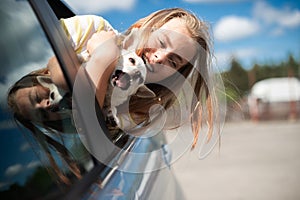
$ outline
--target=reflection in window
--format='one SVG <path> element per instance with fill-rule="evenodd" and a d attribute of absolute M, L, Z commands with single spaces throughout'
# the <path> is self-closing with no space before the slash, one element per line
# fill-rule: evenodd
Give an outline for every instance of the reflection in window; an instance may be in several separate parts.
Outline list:
<path fill-rule="evenodd" d="M 63 194 L 63 190 L 67 188 L 66 184 L 56 184 L 61 182 L 57 176 L 57 172 L 53 164 L 54 162 L 57 167 L 72 183 L 78 180 L 68 166 L 72 162 L 77 163 L 81 176 L 86 172 L 91 169 L 92 165 L 91 158 L 81 142 L 75 131 L 70 131 L 64 135 L 58 132 L 46 130 L 37 126 L 37 130 L 40 130 L 43 134 L 37 137 L 43 142 L 38 142 L 36 137 L 30 132 L 24 128 L 18 127 L 14 121 L 13 117 L 7 108 L 6 101 L 6 94 L 11 85 L 23 76 L 34 70 L 46 67 L 49 58 L 53 56 L 54 54 L 36 18 L 27 1 L 21 1 L 1 0 L 0 12 L 2 29 L 0 43 L 2 48 L 0 55 L 1 64 L 0 87 L 0 155 L 1 159 L 0 166 L 0 199 L 31 199 L 43 197 L 53 199 Z M 69 161 L 61 159 L 61 155 L 67 151 L 69 155 Z"/>

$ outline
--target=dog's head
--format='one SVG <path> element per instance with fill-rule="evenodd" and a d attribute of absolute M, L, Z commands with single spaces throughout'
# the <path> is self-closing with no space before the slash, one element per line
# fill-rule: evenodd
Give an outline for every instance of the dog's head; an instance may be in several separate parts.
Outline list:
<path fill-rule="evenodd" d="M 146 77 L 147 70 L 144 61 L 133 51 L 126 50 L 122 50 L 121 53 L 122 54 L 119 59 L 115 70 L 112 75 L 111 80 L 111 84 L 115 87 L 120 88 L 125 94 L 126 92 L 127 97 L 136 93 L 138 96 L 143 97 L 154 97 L 155 95 L 153 92 L 144 85 Z"/>
<path fill-rule="evenodd" d="M 111 82 L 113 86 L 118 87 L 123 90 L 128 90 L 131 88 L 137 88 L 142 85 L 144 84 L 147 70 L 143 61 L 135 52 L 131 52 L 126 50 L 122 50 L 121 52 L 122 54 L 119 59 L 117 65 L 113 74 L 111 78 Z"/>
<path fill-rule="evenodd" d="M 50 111 L 55 112 L 61 112 L 66 106 L 62 104 L 62 102 L 63 98 L 66 93 L 67 92 L 57 87 L 52 81 L 50 77 L 44 76 L 37 76 L 37 80 L 41 86 L 42 86 L 49 89 L 49 97 L 50 107 Z"/>

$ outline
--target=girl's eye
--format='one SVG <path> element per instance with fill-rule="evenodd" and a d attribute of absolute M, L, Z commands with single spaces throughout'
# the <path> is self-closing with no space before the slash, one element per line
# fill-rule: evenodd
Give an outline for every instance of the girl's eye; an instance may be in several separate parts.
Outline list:
<path fill-rule="evenodd" d="M 170 59 L 169 60 L 169 61 L 172 67 L 176 69 L 177 68 L 177 64 L 174 60 Z"/>
<path fill-rule="evenodd" d="M 177 65 L 175 61 L 171 61 L 172 65 L 176 70 L 177 66 Z"/>
<path fill-rule="evenodd" d="M 41 102 L 41 97 L 40 99 L 37 95 L 36 100 L 36 102 L 39 103 Z"/>
<path fill-rule="evenodd" d="M 42 101 L 42 100 L 38 94 L 36 90 L 36 102 L 39 103 Z"/>
<path fill-rule="evenodd" d="M 159 43 L 161 47 L 162 48 L 166 48 L 166 46 L 165 42 L 159 39 Z"/>

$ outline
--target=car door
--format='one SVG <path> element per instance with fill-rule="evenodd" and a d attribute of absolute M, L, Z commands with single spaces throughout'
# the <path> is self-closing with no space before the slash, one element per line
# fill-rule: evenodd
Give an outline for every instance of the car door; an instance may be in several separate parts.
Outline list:
<path fill-rule="evenodd" d="M 150 139 L 131 137 L 122 133 L 116 142 L 112 143 L 104 137 L 108 131 L 102 112 L 96 101 L 92 103 L 92 107 L 95 111 L 95 120 L 93 125 L 96 123 L 98 128 L 91 127 L 91 121 L 82 107 L 80 97 L 94 96 L 93 87 L 90 82 L 89 78 L 80 63 L 76 55 L 59 22 L 59 18 L 67 18 L 76 15 L 66 4 L 58 0 L 34 0 L 11 2 L 5 0 L 5 3 L 12 7 L 6 7 L 11 9 L 16 7 L 21 10 L 34 21 L 35 25 L 27 29 L 32 31 L 33 27 L 38 30 L 39 36 L 31 40 L 37 42 L 42 41 L 47 49 L 43 54 L 45 63 L 48 55 L 55 55 L 58 60 L 65 77 L 65 79 L 71 91 L 76 87 L 81 92 L 73 96 L 74 104 L 76 108 L 77 124 L 77 131 L 74 137 L 69 136 L 64 136 L 58 140 L 60 144 L 70 150 L 74 154 L 81 152 L 77 159 L 81 162 L 85 169 L 80 178 L 73 181 L 70 185 L 64 186 L 58 183 L 49 172 L 53 171 L 49 165 L 45 164 L 39 164 L 38 167 L 27 176 L 32 177 L 36 177 L 33 181 L 29 178 L 23 178 L 21 184 L 17 183 L 18 179 L 2 188 L 0 196 L 9 199 L 30 199 L 34 198 L 53 199 L 182 199 L 184 198 L 180 188 L 171 170 L 167 159 L 172 153 L 166 148 L 162 151 L 154 151 L 161 148 L 161 141 L 165 139 L 161 134 Z M 31 141 L 31 149 L 35 150 L 36 154 L 32 153 L 31 158 L 41 160 L 43 156 L 40 152 L 40 147 L 35 142 L 28 131 L 23 129 L 26 133 L 27 137 L 23 142 L 27 145 L 27 139 Z M 25 164 L 21 165 L 6 165 L 6 170 L 2 171 L 3 174 L 8 174 L 18 168 L 24 168 Z M 31 57 L 27 53 L 32 54 L 39 51 L 26 52 L 21 45 L 17 44 L 15 48 L 25 52 L 24 63 L 30 61 Z M 93 149 L 98 149 L 107 151 L 104 157 L 100 158 L 93 153 Z M 19 43 L 21 37 L 15 31 L 11 31 L 14 42 Z M 16 127 L 12 130 L 17 133 L 1 140 L 11 139 L 21 135 Z M 21 155 L 14 152 L 15 162 L 18 162 Z M 17 19 L 13 18 L 8 23 L 20 23 L 13 20 Z M 38 186 L 45 185 L 42 191 Z M 13 117 L 7 114 L 6 119 Z M 31 46 L 28 43 L 25 47 Z M 8 11 L 7 14 L 13 14 Z M 44 175 L 35 175 L 41 173 Z M 4 179 L 1 183 L 5 183 Z M 144 156 L 146 151 L 147 156 Z"/>

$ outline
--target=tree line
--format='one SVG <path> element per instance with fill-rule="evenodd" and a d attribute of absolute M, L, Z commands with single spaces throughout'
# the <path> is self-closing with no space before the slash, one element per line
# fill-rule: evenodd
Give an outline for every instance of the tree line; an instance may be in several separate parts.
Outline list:
<path fill-rule="evenodd" d="M 281 62 L 276 64 L 272 63 L 264 64 L 254 64 L 251 69 L 247 70 L 242 66 L 238 60 L 234 58 L 231 62 L 231 66 L 229 70 L 221 73 L 224 82 L 225 90 L 227 97 L 227 102 L 229 103 L 233 102 L 237 102 L 246 95 L 250 92 L 252 86 L 257 82 L 268 78 L 281 77 L 295 77 L 300 78 L 300 62 L 296 61 L 293 55 L 289 55 L 287 60 Z"/>

